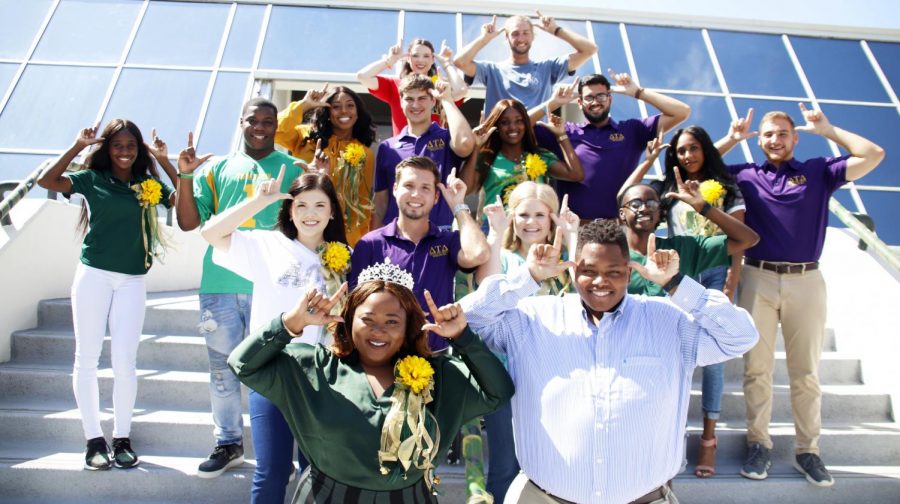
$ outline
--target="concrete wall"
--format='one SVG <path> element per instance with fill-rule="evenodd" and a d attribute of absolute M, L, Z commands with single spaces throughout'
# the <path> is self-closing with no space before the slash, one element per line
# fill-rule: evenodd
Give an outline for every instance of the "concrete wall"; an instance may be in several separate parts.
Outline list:
<path fill-rule="evenodd" d="M 0 235 L 0 335 L 0 363 L 10 359 L 11 332 L 35 327 L 37 322 L 37 302 L 43 299 L 69 297 L 71 284 L 75 269 L 79 261 L 82 236 L 76 229 L 80 207 L 56 201 L 27 198 L 14 207 L 12 214 L 13 225 L 4 227 Z M 172 245 L 162 263 L 157 262 L 146 276 L 148 292 L 199 288 L 202 257 L 207 245 L 197 232 L 183 233 L 176 226 L 168 229 Z"/>

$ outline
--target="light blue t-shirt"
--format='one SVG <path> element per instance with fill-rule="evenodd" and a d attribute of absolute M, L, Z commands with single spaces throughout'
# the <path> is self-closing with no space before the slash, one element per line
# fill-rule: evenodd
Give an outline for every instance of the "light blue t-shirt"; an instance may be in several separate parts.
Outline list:
<path fill-rule="evenodd" d="M 527 109 L 537 106 L 551 97 L 553 86 L 569 74 L 568 65 L 568 56 L 561 56 L 554 59 L 535 61 L 522 65 L 516 65 L 509 61 L 500 62 L 476 61 L 476 71 L 473 82 L 483 84 L 487 90 L 484 105 L 484 117 L 488 116 L 496 103 L 501 99 L 510 98 L 515 99 L 524 104 Z"/>

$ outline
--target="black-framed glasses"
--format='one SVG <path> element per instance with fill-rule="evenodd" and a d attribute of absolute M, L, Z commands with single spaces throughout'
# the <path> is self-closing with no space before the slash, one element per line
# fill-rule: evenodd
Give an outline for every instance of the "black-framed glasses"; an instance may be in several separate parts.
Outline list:
<path fill-rule="evenodd" d="M 643 208 L 647 208 L 648 210 L 653 211 L 660 209 L 660 202 L 655 199 L 641 200 L 643 199 L 633 199 L 629 201 L 624 203 L 623 207 L 626 207 L 636 212 Z"/>
<path fill-rule="evenodd" d="M 584 103 L 590 104 L 596 102 L 600 103 L 604 103 L 608 101 L 610 97 L 610 93 L 600 93 L 592 95 L 590 94 L 582 96 L 581 98 Z"/>

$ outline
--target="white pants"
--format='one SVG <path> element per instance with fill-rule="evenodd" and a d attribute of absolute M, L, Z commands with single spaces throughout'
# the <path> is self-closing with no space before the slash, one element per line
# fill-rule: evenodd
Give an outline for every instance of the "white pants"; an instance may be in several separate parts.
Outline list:
<path fill-rule="evenodd" d="M 131 275 L 107 271 L 87 266 L 82 263 L 77 267 L 71 291 L 71 295 L 76 345 L 73 375 L 73 389 L 81 417 L 85 438 L 90 439 L 103 436 L 99 414 L 99 389 L 97 377 L 97 369 L 108 321 L 111 344 L 111 360 L 114 379 L 113 397 L 114 415 L 113 437 L 129 437 L 131 422 L 137 389 L 136 366 L 136 356 L 143 323 L 146 298 L 144 275 Z"/>

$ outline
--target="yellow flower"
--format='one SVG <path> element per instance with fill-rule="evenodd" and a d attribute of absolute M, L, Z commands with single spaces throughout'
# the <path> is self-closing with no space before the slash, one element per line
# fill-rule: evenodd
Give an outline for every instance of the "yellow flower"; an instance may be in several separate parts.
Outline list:
<path fill-rule="evenodd" d="M 161 184 L 157 181 L 153 179 L 146 179 L 139 185 L 132 186 L 132 189 L 136 192 L 139 203 L 142 207 L 150 207 L 158 205 L 162 197 Z"/>
<path fill-rule="evenodd" d="M 358 166 L 364 162 L 366 154 L 363 146 L 357 143 L 352 143 L 347 145 L 340 156 L 351 166 Z"/>
<path fill-rule="evenodd" d="M 535 181 L 546 173 L 547 169 L 547 163 L 537 154 L 532 153 L 527 155 L 524 163 L 526 175 L 529 180 Z"/>
<path fill-rule="evenodd" d="M 428 361 L 421 357 L 417 356 L 407 356 L 399 361 L 396 366 L 396 382 L 409 388 L 413 393 L 418 394 L 430 384 L 433 380 L 434 370 Z"/>
<path fill-rule="evenodd" d="M 514 191 L 518 184 L 516 183 L 512 183 L 503 188 L 501 196 L 501 199 L 504 205 L 504 206 L 508 207 L 509 198 L 511 193 Z"/>
<path fill-rule="evenodd" d="M 724 196 L 726 192 L 723 186 L 718 181 L 710 179 L 702 182 L 699 186 L 699 190 L 702 197 L 706 202 L 712 205 L 716 204 L 717 201 Z"/>
<path fill-rule="evenodd" d="M 436 85 L 440 78 L 438 74 L 435 74 L 430 77 L 433 83 Z"/>
<path fill-rule="evenodd" d="M 321 247 L 320 256 L 322 262 L 327 268 L 336 273 L 341 274 L 345 273 L 349 269 L 350 261 L 350 251 L 348 245 L 338 242 L 327 242 Z"/>

